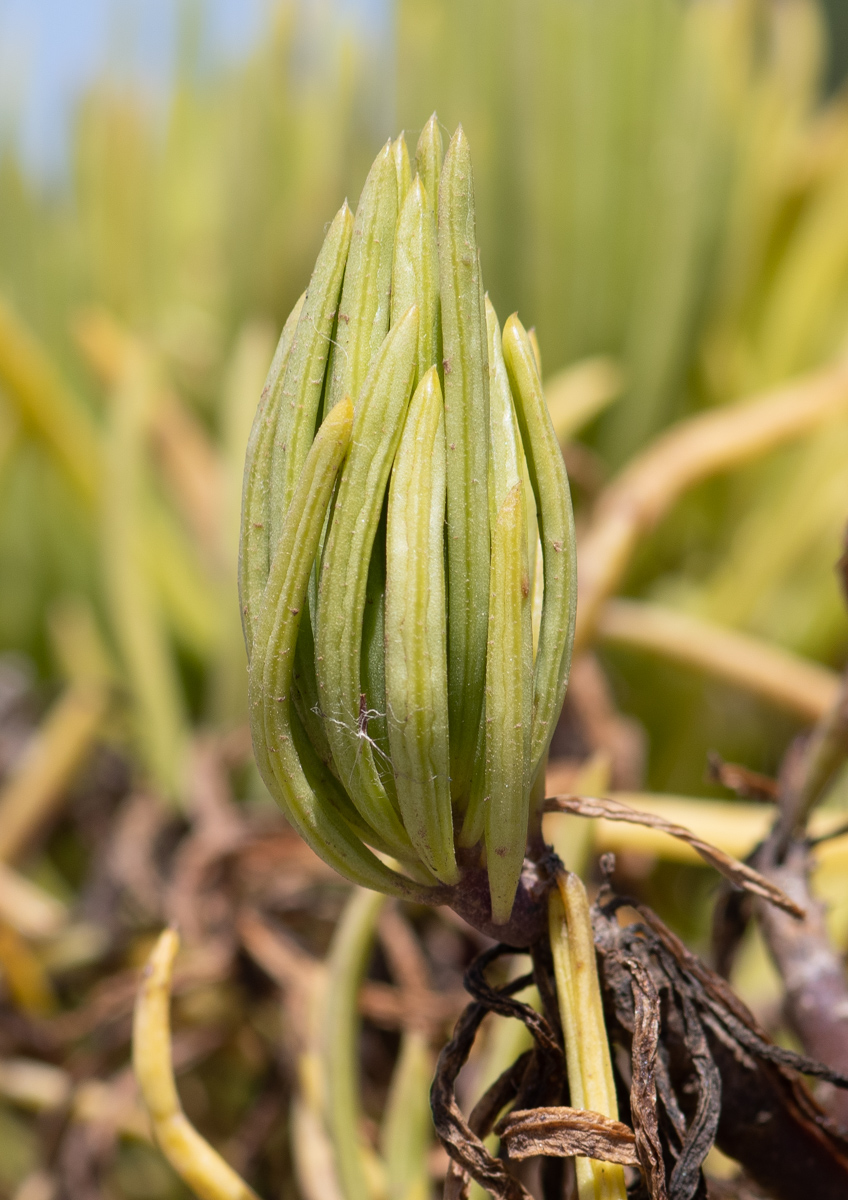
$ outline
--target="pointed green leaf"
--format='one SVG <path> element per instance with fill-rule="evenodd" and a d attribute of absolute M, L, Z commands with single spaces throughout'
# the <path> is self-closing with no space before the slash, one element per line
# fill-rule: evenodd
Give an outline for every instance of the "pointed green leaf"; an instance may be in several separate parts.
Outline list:
<path fill-rule="evenodd" d="M 443 359 L 447 458 L 447 515 L 449 638 L 449 704 L 452 794 L 459 803 L 466 804 L 473 773 L 475 744 L 484 695 L 489 586 L 488 429 L 488 374 L 485 317 L 482 309 L 471 162 L 467 140 L 460 126 L 452 140 L 442 169 L 439 204 L 438 237 L 443 340 Z"/>
<path fill-rule="evenodd" d="M 489 476 L 489 500 L 490 518 L 493 529 L 499 511 L 506 498 L 521 480 L 526 469 L 510 387 L 502 352 L 500 327 L 493 307 L 486 296 L 485 301 L 488 340 L 490 441 Z M 484 702 L 475 755 L 475 769 L 468 803 L 458 843 L 465 847 L 475 846 L 483 836 L 488 789 L 485 762 L 485 742 L 486 706 Z M 527 493 L 522 491 L 523 501 Z M 535 541 L 533 551 L 535 560 Z"/>
<path fill-rule="evenodd" d="M 378 352 L 389 329 L 393 247 L 398 211 L 397 175 L 393 145 L 390 140 L 380 152 L 370 170 L 357 208 L 338 316 L 335 340 L 331 350 L 325 413 L 348 395 L 355 401 L 367 375 L 372 361 Z"/>
<path fill-rule="evenodd" d="M 487 327 L 490 389 L 490 514 L 492 522 L 507 493 L 519 478 L 524 482 L 523 498 L 527 527 L 527 548 L 531 595 L 535 596 L 538 531 L 536 506 L 518 423 L 516 411 L 503 356 L 501 330 L 495 311 L 487 295 L 485 299 Z"/>
<path fill-rule="evenodd" d="M 509 381 L 503 357 L 500 326 L 494 308 L 486 295 L 485 301 L 488 347 L 490 422 L 490 472 L 492 484 L 490 503 L 493 524 L 507 495 L 522 478 L 521 461 L 523 454 Z"/>
<path fill-rule="evenodd" d="M 418 141 L 416 151 L 416 171 L 433 206 L 435 215 L 438 201 L 443 158 L 443 144 L 437 116 L 434 112 L 423 129 Z"/>
<path fill-rule="evenodd" d="M 398 207 L 402 206 L 411 184 L 411 167 L 407 144 L 403 132 L 392 144 L 392 152 L 395 164 L 398 200 Z"/>
<path fill-rule="evenodd" d="M 573 517 L 568 480 L 560 448 L 545 404 L 531 343 L 517 316 L 513 314 L 506 323 L 503 336 L 504 357 L 513 393 L 525 453 L 536 502 L 544 565 L 544 593 L 538 648 L 535 665 L 531 770 L 535 774 L 547 749 L 562 707 L 568 678 L 576 610 L 577 566 Z"/>
<path fill-rule="evenodd" d="M 386 535 L 384 506 L 375 538 L 369 566 L 362 634 L 361 691 L 365 698 L 364 704 L 368 717 L 368 735 L 372 742 L 376 766 L 384 787 L 396 805 L 394 778 L 391 768 L 386 701 L 384 620 L 386 576 Z"/>
<path fill-rule="evenodd" d="M 353 227 L 353 218 L 346 201 L 331 225 L 318 256 L 291 347 L 281 388 L 271 464 L 270 541 L 272 556 L 281 525 L 315 433 L 332 331 L 336 317 Z"/>
<path fill-rule="evenodd" d="M 400 213 L 395 241 L 392 286 L 392 321 L 396 322 L 414 303 L 420 308 L 417 379 L 421 379 L 431 367 L 438 365 L 441 355 L 441 331 L 436 227 L 432 208 L 420 179 L 417 175 L 408 192 Z"/>

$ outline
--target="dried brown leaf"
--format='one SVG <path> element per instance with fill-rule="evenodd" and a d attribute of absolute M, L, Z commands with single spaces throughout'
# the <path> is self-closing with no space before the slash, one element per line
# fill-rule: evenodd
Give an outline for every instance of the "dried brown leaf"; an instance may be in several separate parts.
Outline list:
<path fill-rule="evenodd" d="M 634 1133 L 627 1125 L 592 1111 L 562 1106 L 513 1112 L 496 1126 L 496 1131 L 505 1144 L 510 1158 L 519 1160 L 538 1155 L 566 1157 L 579 1156 L 625 1165 L 639 1166 Z"/>
<path fill-rule="evenodd" d="M 480 1025 L 488 1009 L 478 1001 L 468 1006 L 459 1021 L 451 1041 L 445 1046 L 440 1055 L 431 1092 L 431 1104 L 435 1129 L 443 1146 L 453 1161 L 498 1200 L 531 1200 L 530 1194 L 519 1181 L 509 1175 L 503 1163 L 492 1157 L 483 1142 L 472 1130 L 462 1114 L 456 1099 L 454 1088 L 457 1075 L 467 1059 Z"/>
<path fill-rule="evenodd" d="M 795 842 L 782 865 L 768 868 L 770 876 L 805 906 L 807 915 L 801 923 L 763 905 L 759 913 L 761 929 L 784 983 L 786 1013 L 806 1052 L 844 1074 L 848 1073 L 848 986 L 842 956 L 831 941 L 827 930 L 825 906 L 812 895 L 809 883 L 810 864 L 808 847 Z M 848 1129 L 848 1091 L 834 1091 L 827 1106 L 832 1116 Z"/>
<path fill-rule="evenodd" d="M 630 972 L 634 1009 L 634 1024 L 631 1054 L 632 1076 L 630 1100 L 635 1136 L 636 1153 L 652 1200 L 666 1200 L 667 1194 L 664 1160 L 658 1122 L 656 1067 L 659 1038 L 660 1016 L 660 1003 L 658 993 L 650 974 L 637 959 L 627 959 L 626 964 Z"/>
<path fill-rule="evenodd" d="M 778 887 L 752 868 L 705 841 L 684 827 L 668 821 L 658 815 L 635 810 L 617 800 L 607 797 L 587 797 L 572 795 L 562 795 L 546 799 L 544 811 L 565 813 L 590 818 L 599 818 L 641 825 L 659 830 L 687 843 L 707 862 L 738 887 L 772 903 L 795 917 L 802 918 L 805 912 Z"/>
<path fill-rule="evenodd" d="M 480 1138 L 486 1137 L 493 1129 L 499 1114 L 507 1104 L 515 1099 L 532 1056 L 531 1051 L 526 1051 L 493 1082 L 473 1108 L 468 1120 L 469 1128 Z M 446 1175 L 443 1196 L 443 1200 L 467 1200 L 470 1188 L 470 1177 L 457 1162 L 451 1160 Z"/>
<path fill-rule="evenodd" d="M 704 1200 L 701 1163 L 713 1141 L 778 1200 L 795 1200 L 806 1195 L 814 1180 L 817 1199 L 843 1200 L 848 1193 L 848 1141 L 817 1105 L 798 1072 L 839 1081 L 834 1071 L 770 1043 L 750 1013 L 722 979 L 705 967 L 647 907 L 634 904 L 644 922 L 621 927 L 614 914 L 622 901 L 613 898 L 594 908 L 594 925 L 603 980 L 610 1034 L 615 1039 L 632 1037 L 635 1027 L 632 959 L 641 962 L 662 997 L 660 1038 L 655 1073 L 661 1101 L 663 1147 L 676 1162 L 668 1182 L 669 1200 Z"/>
<path fill-rule="evenodd" d="M 466 987 L 473 977 L 475 989 L 484 990 L 494 1003 L 476 1000 L 465 1009 L 450 1040 L 440 1054 L 431 1091 L 431 1107 L 435 1129 L 442 1145 L 459 1170 L 451 1172 L 451 1194 L 455 1198 L 465 1193 L 463 1174 L 470 1176 L 498 1200 L 531 1200 L 530 1194 L 519 1181 L 509 1174 L 503 1163 L 493 1157 L 463 1115 L 456 1100 L 455 1083 L 460 1070 L 467 1060 L 482 1021 L 490 1010 L 500 1011 L 511 995 L 526 986 L 528 981 L 524 976 L 495 991 L 485 982 L 485 968 L 499 957 L 513 952 L 510 946 L 497 945 L 478 956 L 466 976 Z M 506 1013 L 524 1019 L 523 1011 Z M 494 1085 L 497 1090 L 504 1077 Z"/>

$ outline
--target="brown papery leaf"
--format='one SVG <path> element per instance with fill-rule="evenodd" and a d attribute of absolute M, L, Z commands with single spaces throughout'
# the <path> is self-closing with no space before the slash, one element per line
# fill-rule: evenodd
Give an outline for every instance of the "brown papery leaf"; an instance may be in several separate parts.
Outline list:
<path fill-rule="evenodd" d="M 667 1200 L 666 1178 L 657 1109 L 656 1063 L 659 1041 L 660 1015 L 660 1000 L 649 971 L 637 959 L 625 959 L 630 975 L 634 1007 L 634 1025 L 631 1055 L 632 1065 L 632 1080 L 630 1099 L 634 1125 L 636 1151 L 647 1185 L 651 1200 Z"/>
<path fill-rule="evenodd" d="M 434 1127 L 443 1147 L 460 1170 L 450 1184 L 450 1195 L 461 1196 L 465 1190 L 462 1172 L 474 1179 L 497 1200 L 531 1200 L 530 1194 L 519 1181 L 509 1175 L 503 1163 L 493 1157 L 463 1115 L 456 1098 L 455 1089 L 456 1078 L 468 1058 L 480 1026 L 491 1008 L 478 1000 L 469 1005 L 461 1016 L 450 1041 L 443 1047 L 438 1060 L 431 1092 L 431 1105 Z M 480 979 L 484 980 L 483 972 L 495 959 L 512 952 L 510 946 L 496 945 L 478 957 L 474 962 Z M 522 978 L 511 982 L 499 990 L 499 1003 L 527 985 L 528 979 Z"/>
<path fill-rule="evenodd" d="M 608 797 L 587 797 L 572 795 L 562 795 L 546 799 L 544 807 L 545 812 L 559 812 L 590 818 L 599 818 L 641 825 L 659 830 L 687 843 L 710 865 L 738 887 L 772 903 L 795 917 L 804 918 L 805 912 L 779 888 L 755 870 L 702 839 L 684 827 L 668 821 L 658 815 L 636 810 L 621 802 Z"/>
<path fill-rule="evenodd" d="M 513 1112 L 496 1126 L 496 1131 L 506 1145 L 509 1158 L 519 1160 L 538 1155 L 566 1157 L 579 1156 L 625 1165 L 639 1166 L 633 1131 L 624 1124 L 592 1111 L 562 1106 Z"/>
<path fill-rule="evenodd" d="M 508 1103 L 514 1100 L 531 1058 L 531 1051 L 527 1051 L 497 1078 L 476 1104 L 469 1117 L 468 1124 L 472 1132 L 479 1138 L 485 1138 L 495 1125 L 498 1115 Z M 445 1179 L 443 1200 L 468 1200 L 471 1180 L 469 1174 L 452 1158 Z"/>

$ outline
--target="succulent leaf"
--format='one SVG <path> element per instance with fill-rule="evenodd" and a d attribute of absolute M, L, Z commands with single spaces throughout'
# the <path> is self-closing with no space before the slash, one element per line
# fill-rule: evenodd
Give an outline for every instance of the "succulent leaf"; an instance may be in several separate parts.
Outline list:
<path fill-rule="evenodd" d="M 534 675 L 533 723 L 531 750 L 531 771 L 534 776 L 544 757 L 564 700 L 570 664 L 576 609 L 577 568 L 573 516 L 566 470 L 544 399 L 531 343 L 520 321 L 514 314 L 506 323 L 503 336 L 504 357 L 516 403 L 516 409 L 537 509 L 544 563 L 544 597 Z"/>
<path fill-rule="evenodd" d="M 485 842 L 493 921 L 499 925 L 508 922 L 524 859 L 529 813 L 530 769 L 530 741 L 532 717 L 532 651 L 531 606 L 527 565 L 526 528 L 522 497 L 523 486 L 519 480 L 506 496 L 493 528 L 488 647 L 486 669 L 485 769 L 486 775 Z"/>
<path fill-rule="evenodd" d="M 436 369 L 432 367 L 420 382 L 412 400 L 392 474 L 388 505 L 385 631 L 386 645 L 386 699 L 389 718 L 389 740 L 398 796 L 405 827 L 416 850 L 433 873 L 443 882 L 454 883 L 457 878 L 449 781 L 449 750 L 447 708 L 447 666 L 445 580 L 444 575 L 445 443 L 443 399 Z"/>
<path fill-rule="evenodd" d="M 415 303 L 419 309 L 419 326 L 417 380 L 421 379 L 431 367 L 438 364 L 441 356 L 438 252 L 435 221 L 432 206 L 420 179 L 417 175 L 408 192 L 400 213 L 395 241 L 392 286 L 392 320 L 394 324 Z"/>
<path fill-rule="evenodd" d="M 517 418 L 514 401 L 504 360 L 500 326 L 495 311 L 487 295 L 485 299 L 487 327 L 490 388 L 490 516 L 493 523 L 506 495 L 520 477 L 524 485 L 523 493 L 527 530 L 527 547 L 531 595 L 536 599 L 536 574 L 538 543 L 538 528 L 536 506 Z M 534 631 L 534 648 L 538 631 Z"/>
<path fill-rule="evenodd" d="M 414 305 L 388 333 L 357 399 L 350 451 L 341 478 L 320 572 L 317 623 L 317 676 L 326 733 L 341 781 L 366 821 L 386 839 L 400 857 L 409 854 L 411 845 L 398 812 L 384 786 L 374 758 L 374 743 L 368 732 L 369 715 L 362 688 L 362 632 L 370 561 L 392 464 L 399 443 L 416 369 L 419 310 Z"/>
<path fill-rule="evenodd" d="M 315 571 L 313 566 L 306 601 L 303 607 L 295 652 L 293 703 L 304 730 L 314 751 L 320 760 L 331 772 L 335 770 L 331 750 L 321 715 L 321 706 L 315 664 L 316 651 L 314 630 L 309 593 L 313 586 Z"/>
<path fill-rule="evenodd" d="M 443 144 L 441 132 L 436 114 L 433 113 L 420 134 L 416 149 L 416 171 L 433 206 L 435 216 L 437 208 L 443 159 Z"/>
<path fill-rule="evenodd" d="M 269 534 L 272 557 L 281 525 L 315 433 L 332 331 L 337 312 L 353 226 L 353 217 L 346 201 L 332 223 L 319 253 L 288 356 L 278 404 L 271 465 L 270 527 Z"/>
<path fill-rule="evenodd" d="M 270 367 L 250 433 L 246 453 L 242 505 L 242 516 L 239 555 L 239 593 L 243 632 L 249 661 L 252 653 L 254 630 L 270 566 L 268 510 L 270 502 L 272 450 L 282 380 L 301 311 L 306 297 L 303 293 L 285 323 Z"/>
<path fill-rule="evenodd" d="M 392 149 L 395 165 L 398 200 L 398 206 L 402 207 L 410 186 L 412 177 L 410 159 L 407 145 L 403 132 L 392 144 Z"/>
<path fill-rule="evenodd" d="M 502 351 L 500 326 L 493 306 L 486 295 L 485 303 L 488 349 L 490 429 L 490 513 L 493 526 L 505 498 L 522 477 L 521 463 L 523 452 L 510 386 Z"/>
<path fill-rule="evenodd" d="M 454 135 L 443 165 L 440 187 L 438 231 L 447 459 L 447 519 L 449 702 L 452 795 L 461 805 L 466 804 L 474 770 L 475 745 L 484 697 L 489 585 L 488 432 L 488 374 L 485 317 L 482 309 L 471 162 L 467 140 L 461 126 Z"/>
<path fill-rule="evenodd" d="M 385 615 L 386 567 L 386 517 L 384 504 L 369 564 L 362 632 L 362 656 L 361 671 L 363 703 L 367 718 L 367 731 L 374 748 L 376 765 L 384 787 L 396 804 L 396 794 L 389 749 L 386 692 Z"/>
<path fill-rule="evenodd" d="M 486 296 L 485 303 L 487 326 L 490 401 L 489 408 L 490 449 L 489 466 L 489 508 L 491 525 L 493 529 L 500 509 L 508 495 L 522 479 L 526 470 L 519 432 L 501 345 L 500 327 L 493 307 Z M 475 846 L 483 836 L 488 789 L 485 765 L 486 703 L 484 699 L 475 755 L 475 773 L 459 839 L 460 844 L 465 847 Z"/>
<path fill-rule="evenodd" d="M 433 893 L 387 866 L 365 846 L 329 792 L 312 790 L 300 757 L 307 753 L 308 739 L 295 736 L 291 718 L 292 671 L 300 614 L 305 602 L 309 575 L 337 474 L 349 445 L 353 423 L 353 406 L 346 400 L 324 422 L 311 447 L 282 527 L 257 626 L 249 685 L 251 728 L 257 764 L 264 782 L 305 840 L 332 868 L 360 885 L 391 894 L 424 900 Z"/>
<path fill-rule="evenodd" d="M 378 352 L 388 331 L 390 316 L 393 245 L 398 213 L 398 193 L 396 165 L 392 142 L 388 141 L 371 167 L 357 208 L 334 339 L 330 354 L 328 386 L 325 401 L 325 412 L 329 411 L 346 396 L 356 399 L 368 372 L 373 358 Z"/>

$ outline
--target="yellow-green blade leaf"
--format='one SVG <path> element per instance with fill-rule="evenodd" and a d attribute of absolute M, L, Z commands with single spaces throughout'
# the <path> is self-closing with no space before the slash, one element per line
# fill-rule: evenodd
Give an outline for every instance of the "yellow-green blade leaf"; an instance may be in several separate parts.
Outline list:
<path fill-rule="evenodd" d="M 398 194 L 398 205 L 402 207 L 411 183 L 411 167 L 408 149 L 403 132 L 392 144 L 392 150 L 395 166 Z"/>

